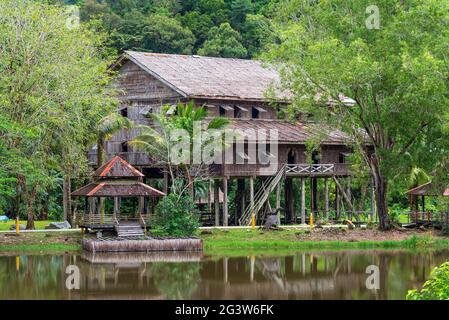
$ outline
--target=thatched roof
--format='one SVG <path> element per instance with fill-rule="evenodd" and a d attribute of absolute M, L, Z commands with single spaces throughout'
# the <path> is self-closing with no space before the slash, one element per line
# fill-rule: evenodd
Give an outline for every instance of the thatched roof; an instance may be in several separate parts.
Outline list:
<path fill-rule="evenodd" d="M 407 191 L 407 194 L 411 195 L 420 196 L 449 196 L 449 185 L 445 188 L 437 187 L 432 184 L 432 182 L 428 182 L 428 183 L 418 186 L 412 189 Z"/>
<path fill-rule="evenodd" d="M 142 182 L 134 180 L 100 180 L 89 184 L 78 189 L 70 194 L 73 196 L 102 197 L 122 197 L 145 196 L 149 196 L 158 197 L 165 196 L 165 193 L 162 192 L 145 184 Z"/>
<path fill-rule="evenodd" d="M 335 129 L 327 128 L 324 124 L 284 121 L 280 120 L 244 119 L 231 119 L 230 129 L 235 130 L 240 130 L 244 132 L 254 130 L 257 140 L 264 139 L 260 136 L 264 134 L 263 130 L 265 130 L 265 138 L 268 142 L 270 138 L 270 130 L 277 130 L 279 143 L 291 143 L 293 144 L 304 143 L 312 138 L 315 138 L 320 140 L 322 144 L 343 144 L 348 142 L 349 137 L 341 131 Z"/>
<path fill-rule="evenodd" d="M 94 177 L 109 178 L 121 178 L 125 177 L 129 178 L 132 177 L 136 178 L 145 177 L 142 173 L 120 157 L 119 156 L 115 156 L 107 162 L 98 168 L 94 173 Z"/>
<path fill-rule="evenodd" d="M 231 100 L 265 101 L 267 90 L 271 87 L 276 87 L 280 81 L 280 76 L 274 68 L 265 66 L 260 61 L 240 59 L 221 58 L 186 55 L 165 54 L 128 51 L 116 62 L 119 66 L 122 60 L 129 59 L 153 76 L 177 92 L 182 96 L 188 98 L 222 99 Z M 279 101 L 288 101 L 290 93 L 285 92 L 277 92 L 276 95 Z"/>

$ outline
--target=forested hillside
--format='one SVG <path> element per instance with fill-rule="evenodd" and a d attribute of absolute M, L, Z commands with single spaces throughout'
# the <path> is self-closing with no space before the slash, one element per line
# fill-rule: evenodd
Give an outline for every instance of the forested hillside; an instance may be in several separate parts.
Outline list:
<path fill-rule="evenodd" d="M 251 58 L 257 56 L 262 48 L 268 43 L 273 41 L 273 34 L 270 18 L 274 14 L 278 0 L 127 0 L 64 0 L 68 4 L 75 4 L 79 6 L 82 21 L 88 21 L 97 23 L 98 27 L 109 35 L 109 46 L 117 52 L 129 49 L 155 52 L 204 55 L 239 58 Z"/>

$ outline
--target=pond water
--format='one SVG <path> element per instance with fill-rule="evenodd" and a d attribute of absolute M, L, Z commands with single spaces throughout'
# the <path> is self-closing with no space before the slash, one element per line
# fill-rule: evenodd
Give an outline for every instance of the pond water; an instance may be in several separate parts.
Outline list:
<path fill-rule="evenodd" d="M 199 253 L 148 253 L 97 254 L 31 255 L 0 253 L 0 300 L 9 299 L 404 299 L 409 289 L 418 288 L 427 280 L 432 269 L 449 259 L 449 250 L 418 252 L 395 250 L 383 251 L 286 252 L 269 254 L 254 252 L 244 256 L 206 255 Z M 366 288 L 367 267 L 371 265 L 377 266 L 379 270 L 378 284 L 381 289 L 375 290 Z M 70 277 L 71 270 L 79 270 L 79 289 L 67 290 L 66 283 L 73 284 Z M 374 280 L 368 283 L 376 284 Z"/>

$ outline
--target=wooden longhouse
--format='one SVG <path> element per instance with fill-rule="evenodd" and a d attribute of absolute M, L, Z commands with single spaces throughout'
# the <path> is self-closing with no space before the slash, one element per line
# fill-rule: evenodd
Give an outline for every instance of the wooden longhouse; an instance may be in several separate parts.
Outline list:
<path fill-rule="evenodd" d="M 260 61 L 179 55 L 149 53 L 126 51 L 112 67 L 119 75 L 116 86 L 122 93 L 120 97 L 121 105 L 118 112 L 138 124 L 149 124 L 148 113 L 159 112 L 162 106 L 188 102 L 193 100 L 197 106 L 206 105 L 209 117 L 225 117 L 231 119 L 230 128 L 243 130 L 254 129 L 278 130 L 278 156 L 269 167 L 260 163 L 226 164 L 213 164 L 210 169 L 210 180 L 214 180 L 213 195 L 209 205 L 216 225 L 226 225 L 235 224 L 248 225 L 251 215 L 267 207 L 267 200 L 270 193 L 276 193 L 276 208 L 280 207 L 281 188 L 284 190 L 285 208 L 284 223 L 306 222 L 306 211 L 328 213 L 330 209 L 329 188 L 335 186 L 337 194 L 333 208 L 338 211 L 345 198 L 350 205 L 350 193 L 345 185 L 337 181 L 348 180 L 350 173 L 348 169 L 347 156 L 351 151 L 345 142 L 346 136 L 338 130 L 326 129 L 317 124 L 299 121 L 293 122 L 281 119 L 289 102 L 289 92 L 276 92 L 277 99 L 267 99 L 267 91 L 279 82 L 279 74 L 273 69 L 265 67 Z M 137 128 L 116 133 L 105 145 L 108 158 L 118 155 L 140 170 L 146 179 L 165 179 L 164 193 L 168 191 L 167 183 L 168 179 L 164 169 L 155 165 L 147 154 L 134 149 L 126 143 L 138 134 Z M 309 140 L 320 138 L 320 150 L 312 155 L 312 162 L 306 161 L 306 145 Z M 237 182 L 237 196 L 235 200 L 235 210 L 232 217 L 229 211 L 228 189 L 231 182 Z M 89 151 L 89 161 L 94 166 L 97 160 L 96 149 Z M 300 179 L 300 194 L 295 194 L 292 187 L 294 179 Z M 253 141 L 246 141 L 245 152 L 251 147 L 258 148 L 258 137 Z M 318 180 L 324 185 L 324 195 L 317 195 Z M 310 203 L 305 202 L 306 185 L 310 187 Z M 318 208 L 318 196 L 324 197 L 324 207 Z M 224 200 L 219 202 L 219 194 L 222 190 Z M 247 156 L 236 153 L 234 159 Z M 295 202 L 299 203 L 300 210 L 295 209 Z"/>

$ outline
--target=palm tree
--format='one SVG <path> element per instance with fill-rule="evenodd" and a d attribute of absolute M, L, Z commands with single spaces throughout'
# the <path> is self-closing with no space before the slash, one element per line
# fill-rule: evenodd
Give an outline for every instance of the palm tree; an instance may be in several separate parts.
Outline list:
<path fill-rule="evenodd" d="M 194 137 L 194 130 L 195 122 L 207 122 L 206 128 L 201 128 L 202 132 L 206 132 L 209 130 L 223 130 L 228 124 L 230 120 L 223 118 L 216 118 L 209 120 L 207 119 L 207 110 L 202 106 L 196 109 L 193 100 L 185 105 L 181 103 L 177 105 L 176 112 L 171 116 L 167 115 L 167 110 L 172 108 L 168 105 L 161 108 L 161 112 L 152 114 L 153 126 L 138 126 L 141 130 L 141 134 L 135 138 L 130 143 L 140 149 L 143 150 L 158 161 L 166 166 L 172 179 L 172 189 L 177 191 L 180 195 L 187 188 L 193 193 L 192 167 L 194 141 L 197 137 Z M 177 166 L 183 173 L 187 182 L 181 190 L 175 179 L 175 170 L 172 166 L 170 136 L 173 130 L 184 129 L 188 134 L 190 138 L 190 161 L 187 163 L 182 163 Z M 213 141 L 209 140 L 201 142 L 202 150 Z"/>
<path fill-rule="evenodd" d="M 123 129 L 129 129 L 133 127 L 133 122 L 127 118 L 117 113 L 113 113 L 109 115 L 102 118 L 99 122 L 97 128 L 97 167 L 99 167 L 103 164 L 105 157 L 105 142 L 115 133 Z"/>

